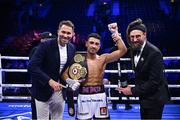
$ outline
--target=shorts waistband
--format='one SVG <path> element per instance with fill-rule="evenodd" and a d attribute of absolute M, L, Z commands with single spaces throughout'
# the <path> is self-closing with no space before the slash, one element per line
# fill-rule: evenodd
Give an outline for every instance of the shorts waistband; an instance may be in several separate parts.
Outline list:
<path fill-rule="evenodd" d="M 103 93 L 105 92 L 104 85 L 98 85 L 94 86 L 80 86 L 79 91 L 80 94 L 90 94 Z"/>

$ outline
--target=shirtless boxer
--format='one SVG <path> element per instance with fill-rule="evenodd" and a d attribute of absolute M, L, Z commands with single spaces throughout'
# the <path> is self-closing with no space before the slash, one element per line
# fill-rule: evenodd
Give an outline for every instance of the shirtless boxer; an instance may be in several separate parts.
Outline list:
<path fill-rule="evenodd" d="M 88 72 L 86 79 L 82 82 L 80 84 L 78 97 L 77 104 L 77 116 L 76 116 L 78 120 L 85 120 L 94 118 L 103 119 L 108 119 L 109 115 L 106 96 L 103 83 L 103 78 L 106 65 L 106 64 L 114 61 L 118 59 L 126 53 L 127 49 L 120 35 L 121 34 L 112 34 L 112 38 L 113 40 L 116 44 L 118 49 L 115 51 L 111 53 L 101 54 L 103 55 L 98 55 L 97 53 L 100 48 L 100 36 L 96 33 L 90 33 L 88 37 L 86 42 L 87 52 L 86 57 Z M 70 79 L 67 74 L 63 76 L 65 80 L 69 82 L 72 80 L 72 87 L 73 89 L 73 84 L 75 84 L 75 88 L 77 88 L 77 84 L 76 84 L 75 80 Z"/>

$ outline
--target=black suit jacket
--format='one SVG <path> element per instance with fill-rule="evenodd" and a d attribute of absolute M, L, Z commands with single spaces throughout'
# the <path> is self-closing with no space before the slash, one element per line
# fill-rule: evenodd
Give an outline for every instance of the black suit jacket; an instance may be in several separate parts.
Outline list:
<path fill-rule="evenodd" d="M 40 44 L 35 51 L 30 60 L 28 66 L 28 72 L 30 73 L 32 81 L 32 94 L 35 99 L 42 101 L 47 101 L 51 96 L 53 92 L 53 89 L 49 86 L 48 82 L 51 78 L 52 79 L 56 81 L 60 81 L 60 83 L 65 84 L 65 81 L 61 80 L 60 76 L 64 71 L 70 64 L 75 54 L 75 48 L 73 44 L 69 43 L 67 45 L 67 61 L 61 73 L 59 73 L 60 65 L 60 55 L 59 51 L 58 44 L 57 40 L 49 40 L 51 41 L 47 41 L 40 43 Z"/>
<path fill-rule="evenodd" d="M 132 94 L 135 96 L 139 96 L 140 100 L 140 104 L 144 107 L 151 107 L 165 104 L 170 98 L 168 87 L 167 79 L 165 78 L 164 71 L 164 65 L 163 58 L 162 54 L 159 49 L 147 41 L 145 46 L 143 50 L 140 58 L 136 67 L 134 65 L 134 57 L 132 53 L 132 60 L 133 66 L 135 73 L 135 86 L 136 87 L 132 88 Z"/>

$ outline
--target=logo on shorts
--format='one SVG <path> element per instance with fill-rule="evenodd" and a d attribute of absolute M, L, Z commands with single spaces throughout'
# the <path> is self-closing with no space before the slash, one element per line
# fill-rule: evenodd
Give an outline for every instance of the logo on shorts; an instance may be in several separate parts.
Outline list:
<path fill-rule="evenodd" d="M 86 115 L 90 113 L 84 113 L 78 112 L 78 115 Z"/>
<path fill-rule="evenodd" d="M 100 115 L 107 115 L 107 107 L 101 107 L 100 110 Z"/>

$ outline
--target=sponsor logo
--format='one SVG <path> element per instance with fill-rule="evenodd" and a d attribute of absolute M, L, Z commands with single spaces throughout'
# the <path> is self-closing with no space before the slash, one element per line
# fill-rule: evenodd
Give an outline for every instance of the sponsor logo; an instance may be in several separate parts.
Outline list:
<path fill-rule="evenodd" d="M 107 107 L 101 107 L 100 110 L 100 115 L 107 115 Z"/>

